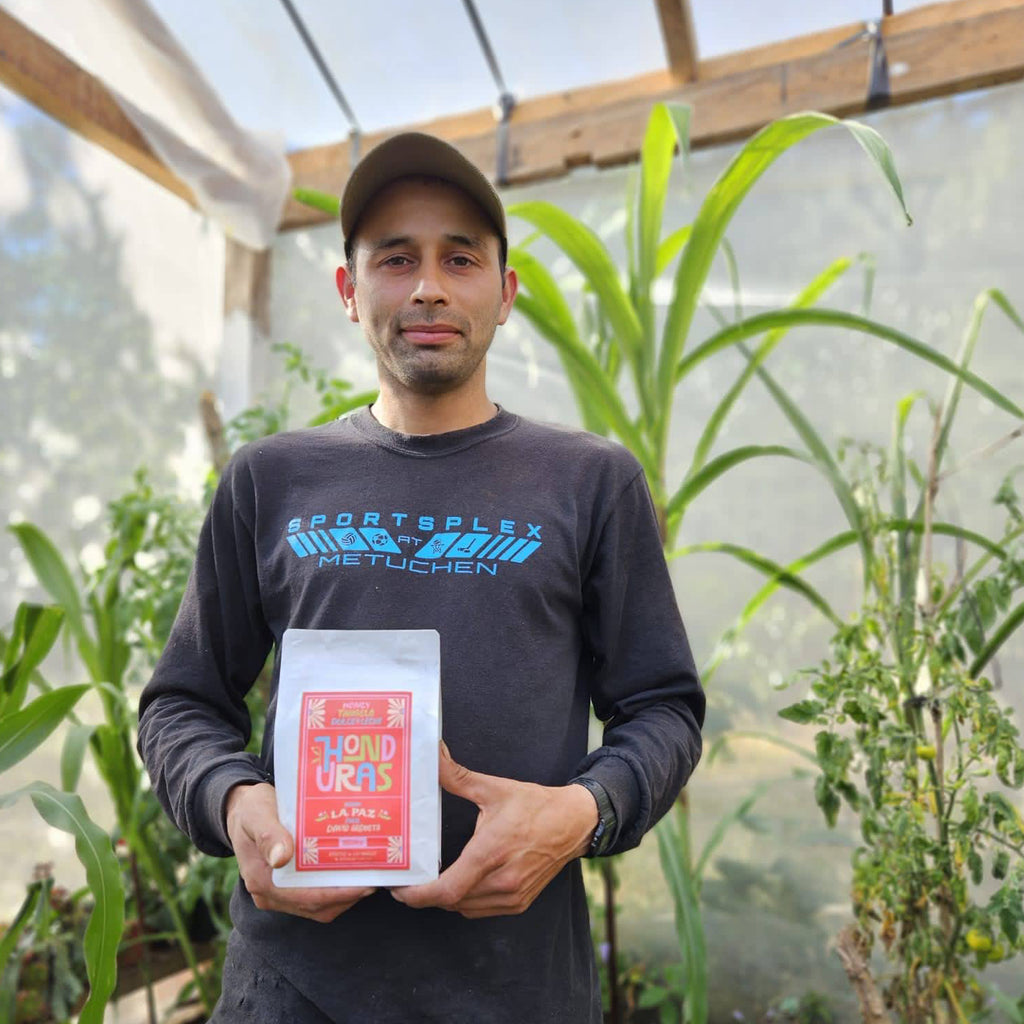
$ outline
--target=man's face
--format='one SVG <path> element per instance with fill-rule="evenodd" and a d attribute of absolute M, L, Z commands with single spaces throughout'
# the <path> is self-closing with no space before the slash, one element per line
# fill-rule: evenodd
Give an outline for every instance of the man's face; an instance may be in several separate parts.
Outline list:
<path fill-rule="evenodd" d="M 483 386 L 484 359 L 497 325 L 505 323 L 516 295 L 516 277 L 510 269 L 502 276 L 499 267 L 499 241 L 492 225 L 471 199 L 454 186 L 429 180 L 405 179 L 390 184 L 380 191 L 360 219 L 355 250 L 355 282 L 346 267 L 338 268 L 338 286 L 351 321 L 360 323 L 377 357 L 379 374 L 419 394 L 440 394 L 454 390 L 476 377 Z"/>

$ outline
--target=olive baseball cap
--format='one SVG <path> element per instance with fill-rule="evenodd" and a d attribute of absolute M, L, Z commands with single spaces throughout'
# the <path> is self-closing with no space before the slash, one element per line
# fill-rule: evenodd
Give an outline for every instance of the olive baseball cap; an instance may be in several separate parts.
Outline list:
<path fill-rule="evenodd" d="M 340 205 L 340 217 L 343 237 L 349 240 L 367 206 L 378 192 L 393 181 L 410 175 L 426 175 L 450 182 L 474 199 L 493 224 L 503 245 L 507 247 L 507 232 L 504 208 L 494 187 L 482 172 L 453 146 L 437 137 L 418 132 L 406 132 L 391 137 L 374 148 L 356 165 L 345 186 Z"/>

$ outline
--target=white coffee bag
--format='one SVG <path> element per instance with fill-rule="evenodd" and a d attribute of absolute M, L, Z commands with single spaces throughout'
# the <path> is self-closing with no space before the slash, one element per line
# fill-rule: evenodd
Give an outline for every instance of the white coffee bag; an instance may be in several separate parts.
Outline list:
<path fill-rule="evenodd" d="M 274 766 L 279 818 L 295 839 L 295 857 L 286 865 L 273 871 L 273 883 L 281 887 L 386 886 L 417 884 L 437 878 L 440 858 L 440 794 L 438 778 L 440 727 L 440 637 L 436 630 L 318 630 L 288 629 L 283 638 L 274 735 Z"/>

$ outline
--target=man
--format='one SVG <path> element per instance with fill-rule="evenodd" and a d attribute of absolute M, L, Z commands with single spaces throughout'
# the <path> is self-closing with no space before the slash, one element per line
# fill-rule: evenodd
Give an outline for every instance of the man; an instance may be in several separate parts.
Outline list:
<path fill-rule="evenodd" d="M 482 174 L 445 142 L 408 132 L 374 149 L 349 178 L 340 209 L 347 256 L 336 282 L 348 317 L 361 325 L 377 361 L 381 395 L 373 405 L 325 426 L 270 437 L 244 447 L 225 470 L 201 535 L 195 566 L 169 643 L 140 704 L 139 747 L 162 804 L 202 851 L 238 857 L 242 880 L 232 899 L 232 932 L 215 1021 L 405 1022 L 594 1024 L 602 1014 L 579 857 L 632 848 L 671 804 L 699 760 L 705 703 L 672 591 L 643 471 L 625 447 L 587 433 L 529 421 L 489 401 L 485 385 L 486 352 L 516 298 L 516 275 L 505 266 L 506 226 L 500 199 Z M 433 884 L 391 889 L 277 889 L 270 872 L 293 857 L 293 839 L 277 818 L 273 780 L 273 698 L 261 757 L 243 754 L 250 727 L 242 698 L 288 627 L 354 629 L 433 628 L 440 633 L 444 736 L 442 872 Z M 587 755 L 589 702 L 606 723 L 603 746 Z"/>

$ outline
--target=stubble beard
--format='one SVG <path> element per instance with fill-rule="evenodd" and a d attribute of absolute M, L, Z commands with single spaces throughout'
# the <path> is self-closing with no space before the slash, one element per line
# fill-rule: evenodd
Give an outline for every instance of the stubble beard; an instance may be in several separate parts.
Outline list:
<path fill-rule="evenodd" d="M 451 322 L 459 331 L 459 337 L 435 348 L 408 341 L 401 332 L 402 324 L 398 324 L 390 333 L 390 343 L 382 350 L 378 342 L 374 346 L 377 351 L 378 374 L 382 377 L 386 376 L 407 390 L 426 395 L 439 395 L 455 390 L 472 377 L 487 354 L 494 334 L 478 351 L 472 348 L 468 336 L 471 326 L 461 319 L 457 321 L 450 317 L 443 317 L 444 322 Z M 430 322 L 421 318 L 416 323 Z"/>

